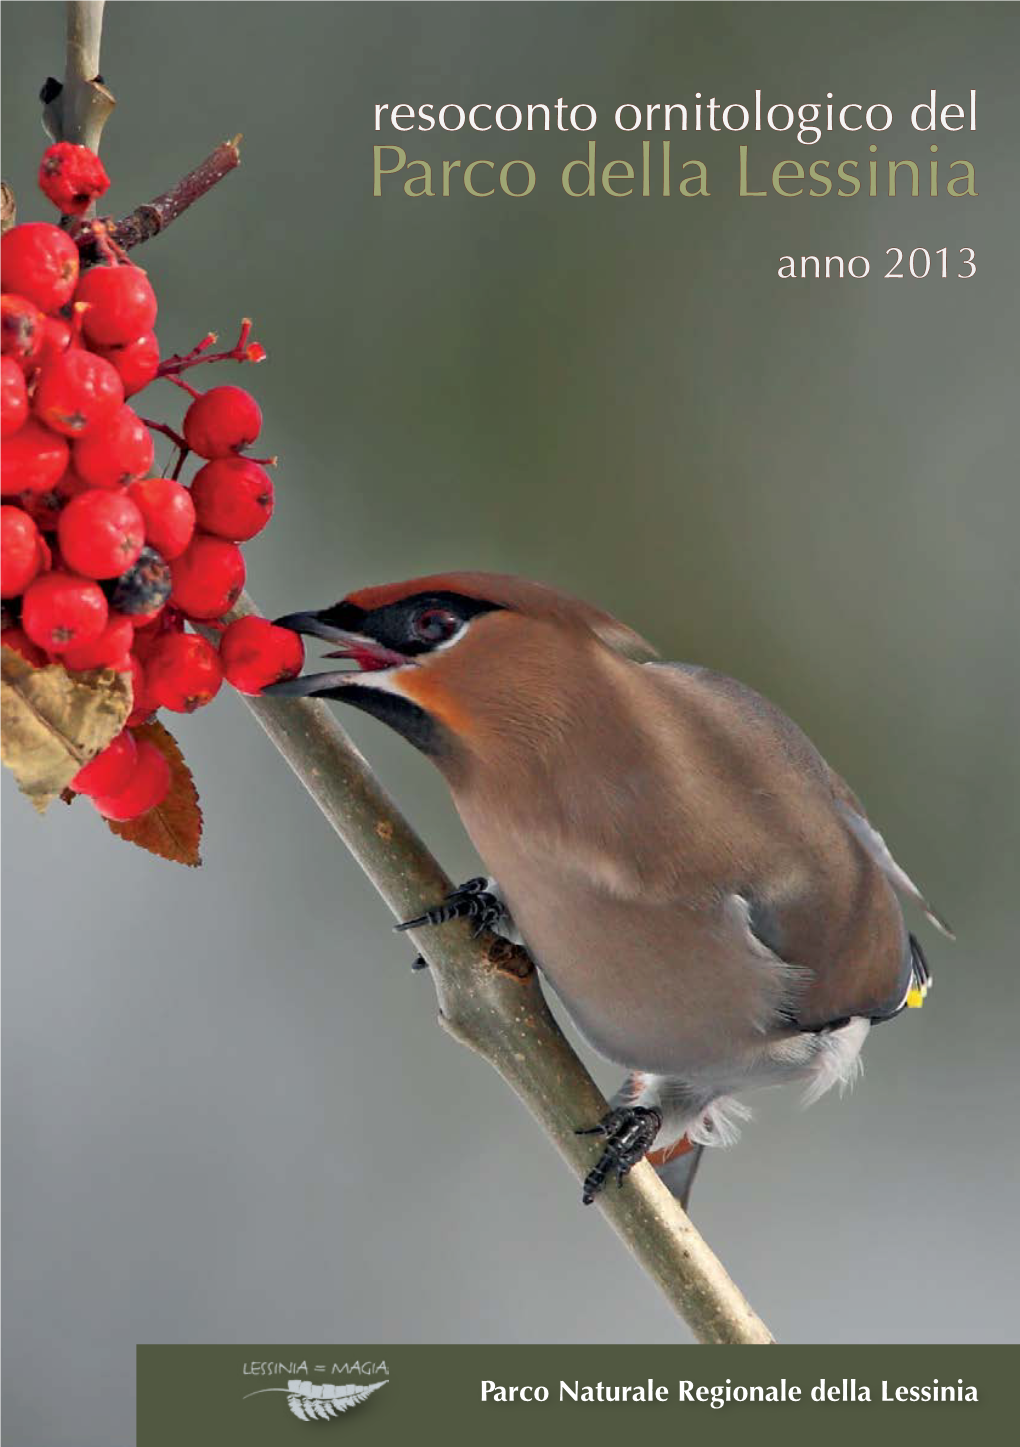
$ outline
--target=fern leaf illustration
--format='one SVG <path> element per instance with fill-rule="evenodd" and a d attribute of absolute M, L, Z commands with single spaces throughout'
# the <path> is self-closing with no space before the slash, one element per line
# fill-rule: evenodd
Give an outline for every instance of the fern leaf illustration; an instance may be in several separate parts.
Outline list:
<path fill-rule="evenodd" d="M 339 1385 L 313 1383 L 296 1379 L 288 1381 L 288 1405 L 292 1413 L 303 1421 L 330 1419 L 352 1407 L 359 1405 L 387 1382 L 388 1378 L 375 1383 Z"/>

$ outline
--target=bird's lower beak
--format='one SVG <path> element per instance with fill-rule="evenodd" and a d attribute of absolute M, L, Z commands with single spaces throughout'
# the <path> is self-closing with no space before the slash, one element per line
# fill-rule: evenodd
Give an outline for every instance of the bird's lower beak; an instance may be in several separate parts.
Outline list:
<path fill-rule="evenodd" d="M 263 696 L 280 697 L 311 696 L 327 693 L 337 688 L 346 686 L 363 673 L 411 664 L 413 660 L 367 636 L 336 627 L 316 612 L 297 612 L 274 619 L 276 626 L 290 629 L 298 633 L 320 638 L 338 646 L 324 656 L 331 658 L 348 660 L 357 666 L 351 669 L 311 674 L 267 686 L 262 691 Z"/>

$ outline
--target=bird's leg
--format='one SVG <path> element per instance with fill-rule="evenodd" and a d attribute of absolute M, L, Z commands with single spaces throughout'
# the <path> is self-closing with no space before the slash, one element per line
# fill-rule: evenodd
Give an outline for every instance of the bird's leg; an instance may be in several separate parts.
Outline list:
<path fill-rule="evenodd" d="M 474 934 L 478 935 L 488 928 L 494 929 L 508 920 L 505 906 L 492 887 L 492 882 L 484 877 L 475 877 L 450 892 L 442 902 L 416 917 L 396 925 L 395 929 L 400 932 L 429 925 L 440 925 L 458 918 L 467 918 L 476 923 Z"/>
<path fill-rule="evenodd" d="M 619 1187 L 629 1172 L 646 1154 L 651 1147 L 662 1125 L 663 1117 L 657 1107 L 622 1106 L 613 1109 L 594 1127 L 577 1130 L 578 1135 L 599 1134 L 605 1137 L 605 1145 L 601 1156 L 584 1180 L 582 1198 L 584 1204 L 591 1204 L 610 1176 L 615 1175 Z"/>

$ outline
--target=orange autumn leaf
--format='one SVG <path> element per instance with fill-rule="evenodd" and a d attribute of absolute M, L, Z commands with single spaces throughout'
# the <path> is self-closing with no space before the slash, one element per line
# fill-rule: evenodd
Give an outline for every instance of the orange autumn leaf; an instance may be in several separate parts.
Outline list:
<path fill-rule="evenodd" d="M 108 826 L 114 834 L 160 857 L 196 868 L 201 862 L 199 848 L 202 830 L 202 814 L 194 781 L 174 738 L 159 722 L 152 722 L 131 730 L 139 742 L 146 739 L 163 754 L 170 766 L 171 776 L 170 788 L 163 802 L 136 819 L 124 821 L 106 820 Z"/>

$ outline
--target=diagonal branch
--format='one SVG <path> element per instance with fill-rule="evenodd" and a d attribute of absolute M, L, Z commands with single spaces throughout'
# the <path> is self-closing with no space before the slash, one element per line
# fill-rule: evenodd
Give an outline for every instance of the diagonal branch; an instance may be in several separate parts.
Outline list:
<path fill-rule="evenodd" d="M 489 934 L 475 940 L 466 921 L 418 933 L 414 941 L 430 964 L 444 1028 L 488 1061 L 526 1104 L 579 1178 L 589 1170 L 599 1149 L 574 1131 L 605 1114 L 606 1102 L 550 1014 L 530 959 L 523 950 Z M 325 704 L 317 700 L 244 697 L 246 704 L 398 919 L 409 918 L 435 903 L 450 887 L 449 879 L 387 794 Z M 622 1189 L 604 1192 L 596 1199 L 612 1226 L 701 1342 L 769 1344 L 771 1335 L 693 1225 L 648 1164 L 635 1167 Z M 231 617 L 256 611 L 245 596 Z"/>

